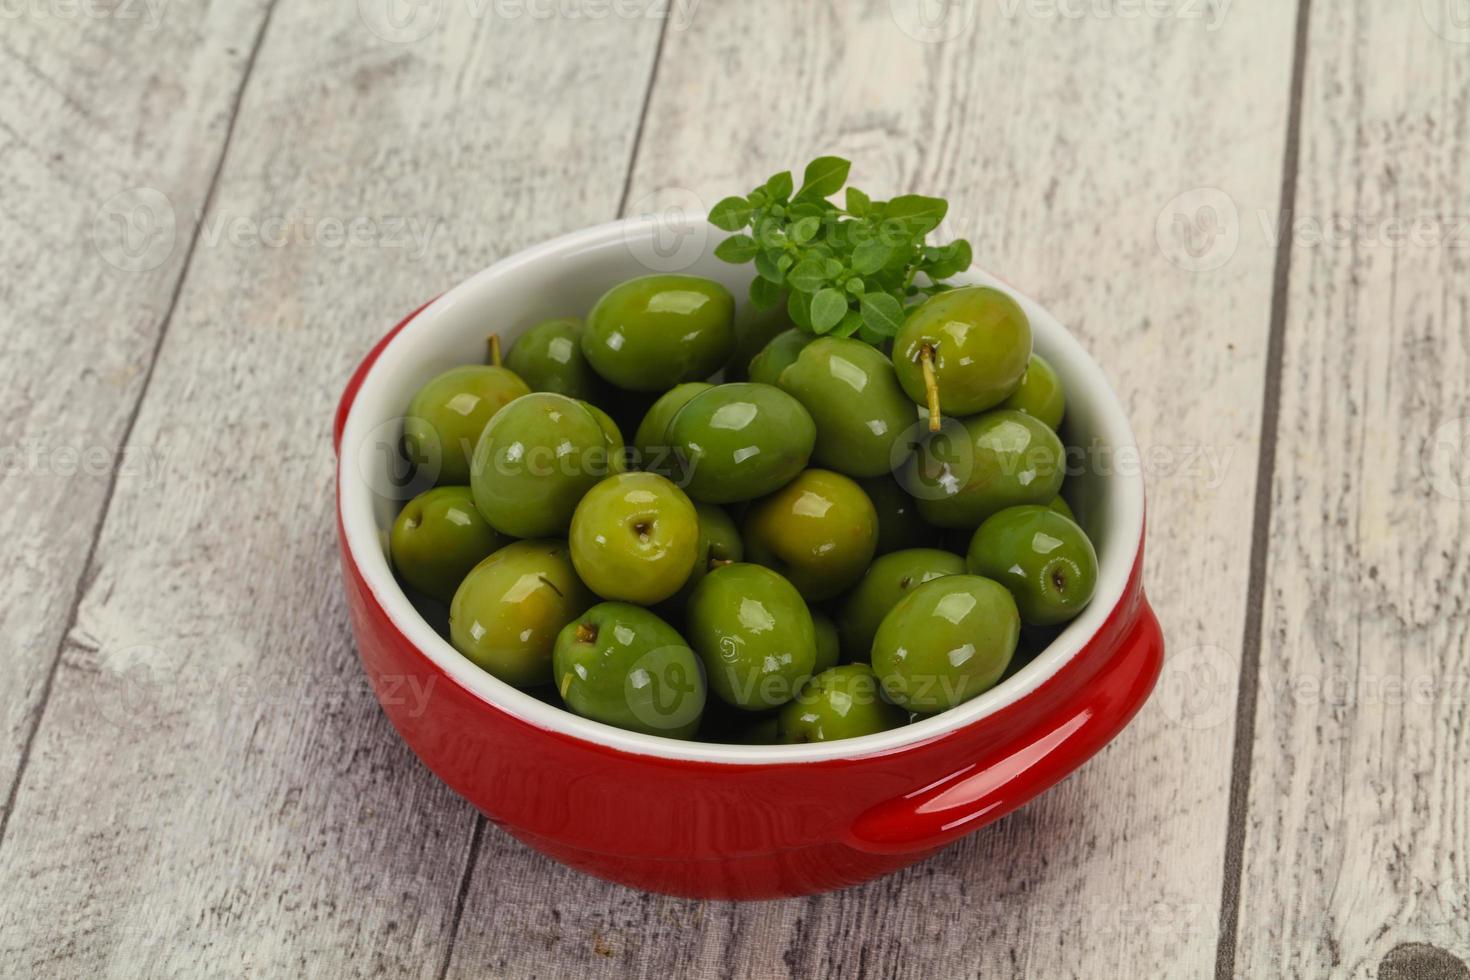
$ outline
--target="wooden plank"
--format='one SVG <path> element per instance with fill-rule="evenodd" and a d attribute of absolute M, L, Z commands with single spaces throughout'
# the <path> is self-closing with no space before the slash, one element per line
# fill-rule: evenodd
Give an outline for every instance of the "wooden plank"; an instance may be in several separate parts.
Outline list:
<path fill-rule="evenodd" d="M 1050 305 L 1095 353 L 1127 403 L 1150 468 L 1149 588 L 1168 635 L 1171 659 L 1160 694 L 1116 744 L 1053 793 L 924 865 L 869 886 L 807 901 L 729 906 L 635 894 L 558 868 L 490 830 L 469 888 L 450 975 L 621 977 L 812 976 L 1210 976 L 1215 962 L 1236 693 L 1231 672 L 1209 673 L 1241 646 L 1250 537 L 1240 502 L 1253 498 L 1275 246 L 1258 234 L 1199 239 L 1195 257 L 1174 236 L 1175 215 L 1199 233 L 1202 206 L 1226 197 L 1243 217 L 1278 206 L 1291 74 L 1294 4 L 1237 2 L 1224 19 L 1068 17 L 1043 5 L 952 4 L 977 20 L 936 25 L 927 44 L 905 34 L 892 15 L 906 5 L 751 3 L 700 6 L 688 29 L 668 34 L 630 194 L 631 210 L 706 204 L 824 151 L 854 158 L 856 183 L 878 195 L 914 190 L 946 193 L 954 205 L 948 231 L 973 238 L 981 262 Z"/>
<path fill-rule="evenodd" d="M 0 613 L 0 808 L 7 807 L 73 608 L 86 560 L 114 482 L 143 488 L 155 477 L 164 447 L 125 440 L 226 137 L 241 79 L 265 11 L 265 0 L 222 5 L 135 3 L 128 6 L 28 4 L 7 7 L 0 32 L 0 191 L 0 263 L 6 271 L 0 282 L 0 463 Z"/>
<path fill-rule="evenodd" d="M 135 440 L 173 448 L 152 486 L 119 483 L 0 856 L 0 961 L 25 975 L 438 976 L 476 816 L 412 759 L 362 684 L 338 586 L 329 431 L 335 399 L 353 364 L 399 315 L 510 250 L 612 216 L 618 203 L 659 35 L 657 20 L 613 18 L 591 23 L 504 16 L 483 4 L 427 5 L 442 17 L 385 40 L 367 28 L 372 5 L 280 0 L 238 117 L 238 132 L 138 420 Z"/>
<path fill-rule="evenodd" d="M 1312 5 L 1290 291 L 1284 351 L 1256 727 L 1244 853 L 1236 976 L 1465 977 L 1470 959 L 1470 857 L 1467 853 L 1470 656 L 1462 598 L 1469 584 L 1463 539 L 1470 508 L 1465 381 L 1470 372 L 1466 155 L 1470 147 L 1470 35 L 1450 4 L 1357 3 Z"/>

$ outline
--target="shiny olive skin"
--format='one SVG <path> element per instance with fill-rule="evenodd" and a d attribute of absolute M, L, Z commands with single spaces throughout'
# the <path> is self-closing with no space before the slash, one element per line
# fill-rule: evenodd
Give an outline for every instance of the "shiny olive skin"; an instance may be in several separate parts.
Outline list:
<path fill-rule="evenodd" d="M 463 579 L 474 566 L 511 541 L 490 526 L 475 508 L 471 489 L 466 486 L 444 486 L 430 489 L 410 500 L 395 520 L 390 533 L 390 553 L 394 569 L 405 584 L 424 594 L 448 603 Z"/>
<path fill-rule="evenodd" d="M 898 440 L 911 436 L 918 419 L 917 408 L 899 385 L 891 361 L 871 345 L 850 338 L 821 337 L 804 346 L 796 360 L 780 374 L 778 384 L 806 407 L 816 425 L 816 440 L 812 456 L 814 464 L 857 478 L 886 475 L 907 456 Z"/>
<path fill-rule="evenodd" d="M 1035 417 L 1011 410 L 996 410 L 948 425 L 935 439 L 920 447 L 907 464 L 900 482 L 916 496 L 920 515 L 930 524 L 947 528 L 973 529 L 990 515 L 1009 506 L 1049 503 L 1057 494 L 1065 475 L 1064 449 L 1056 433 Z"/>
<path fill-rule="evenodd" d="M 901 386 L 916 404 L 927 403 L 920 353 L 925 346 L 930 347 L 942 414 L 957 416 L 971 415 L 999 405 L 1017 389 L 1026 370 L 1033 344 L 1028 318 L 1016 302 L 1000 290 L 982 286 L 969 286 L 937 293 L 911 311 L 895 337 L 892 358 Z"/>
<path fill-rule="evenodd" d="M 695 503 L 698 522 L 698 536 L 694 566 L 684 586 L 660 609 L 675 619 L 680 619 L 694 589 L 710 570 L 721 565 L 742 561 L 744 557 L 744 545 L 735 522 L 723 508 L 718 505 Z"/>
<path fill-rule="evenodd" d="M 775 336 L 795 327 L 788 314 L 784 295 L 779 304 L 762 311 L 749 302 L 737 312 L 735 322 L 736 345 L 734 353 L 725 369 L 725 380 L 731 382 L 750 380 L 749 371 L 751 362 Z"/>
<path fill-rule="evenodd" d="M 841 649 L 839 633 L 836 625 L 831 618 L 823 614 L 812 612 L 812 617 L 815 631 L 816 645 L 816 657 L 813 671 L 818 674 L 839 664 L 841 660 Z"/>
<path fill-rule="evenodd" d="M 1065 392 L 1060 379 L 1052 365 L 1041 356 L 1033 353 L 1019 386 L 999 407 L 1023 412 L 1036 418 L 1054 430 L 1059 428 L 1065 414 L 1066 402 Z"/>
<path fill-rule="evenodd" d="M 1076 518 L 1072 509 L 1063 496 L 1059 493 L 1047 505 L 1051 510 L 1075 522 Z"/>
<path fill-rule="evenodd" d="M 416 393 L 406 410 L 403 430 L 405 452 L 422 474 L 433 475 L 436 485 L 466 485 L 470 483 L 471 463 L 476 445 L 487 425 L 503 406 L 531 391 L 525 382 L 506 368 L 482 365 L 467 365 L 451 369 L 433 378 Z"/>
<path fill-rule="evenodd" d="M 755 383 L 721 384 L 698 394 L 678 411 L 668 429 L 668 440 L 686 468 L 682 484 L 692 498 L 711 503 L 730 503 L 753 499 L 780 489 L 806 467 L 815 441 L 815 426 L 808 412 L 798 401 L 776 387 Z"/>
<path fill-rule="evenodd" d="M 682 491 L 667 479 L 652 473 L 634 472 L 610 477 L 589 490 L 576 507 L 570 526 L 569 542 L 574 568 L 585 584 L 603 598 L 651 605 L 673 596 L 689 578 L 697 557 L 700 525 L 694 505 Z"/>
<path fill-rule="evenodd" d="M 815 630 L 810 612 L 797 590 L 780 575 L 760 565 L 736 563 L 711 570 L 694 590 L 686 612 L 686 636 L 704 664 L 709 689 L 726 703 L 746 710 L 759 711 L 780 706 L 791 699 L 812 674 L 816 656 Z"/>
<path fill-rule="evenodd" d="M 475 451 L 471 481 L 477 508 L 492 526 L 511 537 L 530 538 L 563 535 L 582 496 L 610 472 L 607 437 L 598 421 L 578 401 L 552 393 L 533 393 L 522 397 L 497 414 L 486 429 Z"/>
<path fill-rule="evenodd" d="M 884 617 L 907 594 L 924 583 L 949 575 L 964 574 L 966 570 L 965 559 L 947 551 L 928 548 L 916 548 L 894 552 L 876 559 L 845 598 L 837 619 L 843 648 L 853 660 L 867 661 L 871 655 L 873 640 Z"/>
<path fill-rule="evenodd" d="M 829 741 L 870 735 L 908 724 L 908 712 L 883 699 L 880 682 L 871 667 L 864 663 L 829 668 L 817 674 L 792 701 L 782 708 L 777 717 L 778 741 L 787 744 Z"/>
<path fill-rule="evenodd" d="M 1095 591 L 1098 571 L 1096 551 L 1084 531 L 1073 521 L 1042 505 L 1010 507 L 989 517 L 974 533 L 967 559 L 969 572 L 996 580 L 1011 591 L 1024 623 L 1050 627 L 1069 621 L 1085 608 Z"/>
<path fill-rule="evenodd" d="M 753 382 L 776 385 L 783 371 L 795 361 L 806 346 L 816 339 L 812 333 L 796 328 L 792 328 L 778 334 L 750 361 L 747 379 Z"/>
<path fill-rule="evenodd" d="M 634 455 L 633 462 L 642 468 L 668 476 L 679 474 L 680 468 L 670 446 L 668 432 L 671 421 L 685 405 L 696 396 L 716 386 L 702 382 L 690 382 L 675 386 L 658 398 L 644 415 L 636 430 L 633 443 Z"/>
<path fill-rule="evenodd" d="M 586 401 L 603 401 L 607 396 L 607 386 L 591 367 L 581 350 L 582 320 L 574 316 L 543 321 L 528 329 L 514 342 L 503 363 L 524 380 L 533 391 L 547 391 Z"/>
<path fill-rule="evenodd" d="M 919 515 L 916 502 L 889 474 L 859 481 L 860 485 L 872 502 L 878 517 L 879 527 L 877 554 L 881 555 L 910 548 L 932 547 L 938 540 L 938 530 L 927 523 Z"/>
<path fill-rule="evenodd" d="M 698 659 L 678 632 L 647 609 L 618 601 L 597 604 L 561 629 L 554 648 L 553 669 L 558 691 L 567 707 L 580 716 L 628 730 L 678 739 L 691 739 L 699 727 L 706 700 L 706 686 Z"/>
<path fill-rule="evenodd" d="M 808 601 L 819 601 L 834 597 L 858 580 L 871 562 L 876 548 L 878 528 L 876 510 L 856 481 L 830 470 L 810 469 L 803 472 L 783 488 L 752 504 L 741 525 L 747 560 L 776 570 L 789 580 Z"/>
<path fill-rule="evenodd" d="M 562 628 L 596 601 L 575 574 L 566 545 L 559 541 L 517 541 L 499 550 L 472 569 L 452 598 L 449 620 L 451 642 L 465 657 L 496 677 L 519 688 L 551 683 L 553 647 Z"/>
<path fill-rule="evenodd" d="M 610 473 L 615 474 L 625 472 L 628 467 L 628 455 L 622 433 L 617 424 L 607 412 L 591 402 L 579 399 L 578 403 L 590 413 L 604 433 L 608 454 L 608 468 Z"/>
<path fill-rule="evenodd" d="M 925 715 L 945 710 L 987 691 L 1001 678 L 1017 648 L 1021 620 L 1010 592 L 996 581 L 972 575 L 950 575 L 919 585 L 887 613 L 874 639 L 872 665 L 890 700 L 902 707 Z"/>
<path fill-rule="evenodd" d="M 692 276 L 659 274 L 633 279 L 615 286 L 598 300 L 588 317 L 581 339 L 584 356 L 600 376 L 620 387 L 635 391 L 660 391 L 677 383 L 703 380 L 725 366 L 735 349 L 734 299 L 724 286 L 711 280 Z"/>

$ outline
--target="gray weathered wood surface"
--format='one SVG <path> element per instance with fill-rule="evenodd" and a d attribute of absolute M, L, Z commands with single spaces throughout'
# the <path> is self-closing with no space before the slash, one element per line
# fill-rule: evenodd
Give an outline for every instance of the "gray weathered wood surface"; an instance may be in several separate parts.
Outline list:
<path fill-rule="evenodd" d="M 1462 977 L 1470 960 L 1465 630 L 1466 401 L 1466 147 L 1470 32 L 1453 0 L 1398 4 L 993 2 L 908 0 L 654 4 L 264 0 L 259 3 L 77 9 L 54 3 L 17 7 L 0 34 L 4 238 L 0 501 L 0 720 L 0 975 L 564 977 Z M 872 191 L 936 190 L 953 201 L 947 231 L 976 241 L 978 261 L 1047 302 L 1093 351 L 1125 399 L 1150 464 L 1149 586 L 1171 657 L 1156 697 L 1118 741 L 1054 792 L 919 867 L 865 887 L 802 901 L 733 905 L 642 895 L 561 869 L 488 826 L 412 759 L 361 683 L 336 579 L 327 418 L 349 368 L 395 315 L 515 248 L 619 214 L 696 207 L 824 150 L 848 155 Z M 1439 244 L 1381 244 L 1384 221 L 1434 222 Z M 146 223 L 122 240 L 117 218 L 166 217 L 174 247 L 149 252 Z M 67 474 L 64 447 L 96 450 L 96 473 Z M 369 243 L 333 244 L 333 225 L 368 226 Z M 1363 218 L 1328 246 L 1311 235 L 1342 217 Z"/>

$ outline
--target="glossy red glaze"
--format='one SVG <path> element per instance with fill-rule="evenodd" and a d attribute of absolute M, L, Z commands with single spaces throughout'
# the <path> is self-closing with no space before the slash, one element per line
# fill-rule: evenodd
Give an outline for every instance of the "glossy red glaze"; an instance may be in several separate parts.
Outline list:
<path fill-rule="evenodd" d="M 1162 667 L 1162 637 L 1141 589 L 1142 545 L 1122 599 L 1077 655 L 1030 694 L 970 725 L 887 752 L 846 759 L 762 764 L 699 762 L 635 754 L 533 725 L 460 686 L 405 636 L 374 597 L 343 539 L 342 562 L 351 620 L 364 667 L 391 722 L 429 768 L 509 834 L 574 868 L 630 886 L 691 897 L 749 899 L 802 895 L 856 884 L 916 862 L 1020 806 L 1071 773 L 1119 732 L 1145 701 Z M 350 382 L 338 414 L 336 437 L 367 367 L 382 347 L 380 343 Z M 409 690 L 428 693 L 424 700 L 404 696 Z"/>

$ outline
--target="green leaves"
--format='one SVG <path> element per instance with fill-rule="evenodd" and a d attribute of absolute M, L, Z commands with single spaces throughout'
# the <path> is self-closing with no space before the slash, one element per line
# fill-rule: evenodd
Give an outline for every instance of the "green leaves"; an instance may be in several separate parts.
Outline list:
<path fill-rule="evenodd" d="M 862 322 L 875 333 L 882 337 L 891 337 L 896 334 L 904 318 L 903 308 L 899 300 L 887 293 L 863 294 L 860 303 Z"/>
<path fill-rule="evenodd" d="M 837 192 L 846 182 L 851 162 L 839 157 L 829 156 L 816 158 L 805 168 L 801 190 L 797 194 L 798 199 L 826 198 Z"/>
<path fill-rule="evenodd" d="M 742 234 L 736 234 L 726 239 L 717 246 L 715 250 L 716 257 L 733 264 L 742 264 L 755 258 L 760 250 L 758 245 L 752 237 Z"/>
<path fill-rule="evenodd" d="M 973 257 L 971 245 L 962 239 L 942 245 L 927 245 L 926 238 L 946 217 L 948 205 L 942 198 L 906 194 L 887 201 L 875 201 L 857 188 L 847 187 L 840 207 L 830 199 L 843 189 L 851 164 L 840 157 L 824 156 L 807 164 L 798 190 L 789 170 L 776 174 L 744 196 L 727 197 L 716 204 L 708 220 L 731 235 L 715 248 L 716 257 L 734 264 L 754 263 L 756 275 L 750 286 L 750 303 L 764 311 L 784 301 L 792 321 L 803 330 L 840 337 L 855 336 L 879 346 L 898 331 L 910 303 L 951 287 L 942 281 L 968 267 Z"/>
<path fill-rule="evenodd" d="M 733 232 L 740 230 L 749 222 L 752 209 L 749 203 L 742 197 L 727 197 L 716 204 L 709 214 L 709 221 L 722 230 Z"/>
<path fill-rule="evenodd" d="M 848 311 L 847 297 L 843 292 L 835 288 L 827 287 L 816 293 L 811 302 L 811 318 L 813 331 L 819 334 L 829 332 L 843 317 Z"/>

